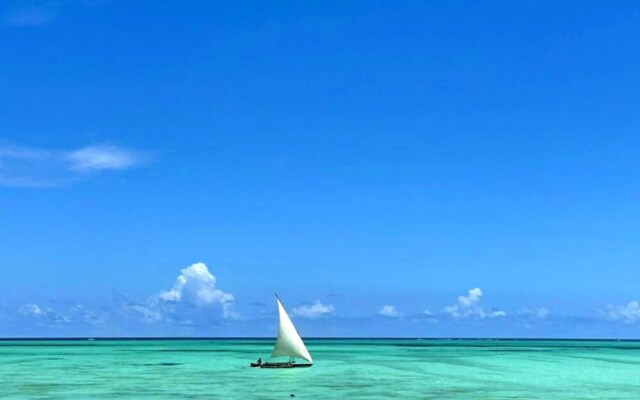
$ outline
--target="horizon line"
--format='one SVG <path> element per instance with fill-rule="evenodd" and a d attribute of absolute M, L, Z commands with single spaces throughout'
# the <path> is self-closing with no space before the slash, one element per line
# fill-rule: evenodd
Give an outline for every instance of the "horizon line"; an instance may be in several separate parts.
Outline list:
<path fill-rule="evenodd" d="M 389 337 L 337 336 L 335 337 L 327 336 L 325 337 L 307 337 L 303 340 L 423 340 L 446 341 L 557 341 L 640 341 L 640 338 L 573 338 L 569 337 L 555 338 L 550 337 L 530 338 L 508 337 L 411 337 L 407 336 Z M 187 336 L 136 336 L 132 337 L 122 336 L 80 336 L 76 337 L 71 336 L 67 337 L 0 337 L 0 341 L 124 341 L 129 340 L 129 341 L 182 340 L 275 340 L 275 337 L 226 336 L 195 336 L 191 337 Z"/>

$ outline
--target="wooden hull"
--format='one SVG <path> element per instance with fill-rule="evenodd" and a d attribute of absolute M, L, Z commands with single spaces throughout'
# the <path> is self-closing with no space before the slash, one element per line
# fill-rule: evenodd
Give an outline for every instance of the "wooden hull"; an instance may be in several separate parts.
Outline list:
<path fill-rule="evenodd" d="M 260 368 L 305 368 L 310 367 L 314 364 L 300 364 L 287 362 L 273 363 L 268 363 L 268 362 L 261 365 L 260 364 Z"/>

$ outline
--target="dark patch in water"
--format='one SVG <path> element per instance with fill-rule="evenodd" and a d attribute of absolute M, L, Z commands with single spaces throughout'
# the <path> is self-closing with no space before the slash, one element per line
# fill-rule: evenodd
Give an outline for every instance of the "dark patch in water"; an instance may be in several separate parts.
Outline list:
<path fill-rule="evenodd" d="M 197 349 L 160 349 L 156 350 L 152 350 L 150 351 L 159 352 L 166 352 L 187 353 L 195 353 L 199 352 L 208 353 L 224 353 L 231 352 L 235 353 L 237 352 L 236 350 L 224 349 L 215 349 L 211 350 Z"/>
<path fill-rule="evenodd" d="M 134 366 L 175 366 L 182 365 L 182 363 L 170 362 L 162 362 L 160 363 L 155 363 L 135 364 L 131 364 Z"/>
<path fill-rule="evenodd" d="M 596 344 L 592 346 L 578 345 L 536 345 L 510 346 L 505 346 L 499 343 L 478 345 L 454 343 L 448 344 L 438 344 L 398 343 L 396 344 L 387 344 L 387 346 L 392 347 L 421 348 L 447 348 L 456 347 L 468 349 L 479 349 L 487 351 L 523 352 L 551 350 L 555 351 L 570 350 L 612 350 L 635 351 L 640 350 L 640 346 L 626 345 L 615 346 Z"/>

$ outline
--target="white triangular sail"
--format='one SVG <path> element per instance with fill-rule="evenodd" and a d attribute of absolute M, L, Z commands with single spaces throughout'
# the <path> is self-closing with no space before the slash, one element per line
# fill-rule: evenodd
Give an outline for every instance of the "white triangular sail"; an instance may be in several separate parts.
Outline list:
<path fill-rule="evenodd" d="M 304 344 L 299 334 L 282 304 L 277 296 L 276 297 L 279 315 L 279 323 L 278 334 L 275 346 L 270 357 L 296 357 L 304 359 L 312 363 L 313 361 L 311 356 Z"/>

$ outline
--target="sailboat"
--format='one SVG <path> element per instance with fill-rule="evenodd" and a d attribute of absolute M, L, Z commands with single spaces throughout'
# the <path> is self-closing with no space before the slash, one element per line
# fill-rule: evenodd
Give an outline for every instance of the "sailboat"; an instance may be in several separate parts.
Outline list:
<path fill-rule="evenodd" d="M 296 328 L 291 320 L 277 294 L 275 294 L 278 309 L 279 319 L 279 324 L 276 342 L 270 358 L 283 357 L 289 357 L 288 361 L 269 361 L 265 362 L 251 363 L 251 367 L 270 368 L 284 368 L 311 367 L 313 364 L 313 360 Z M 300 363 L 296 362 L 296 358 L 305 360 L 306 362 Z"/>

